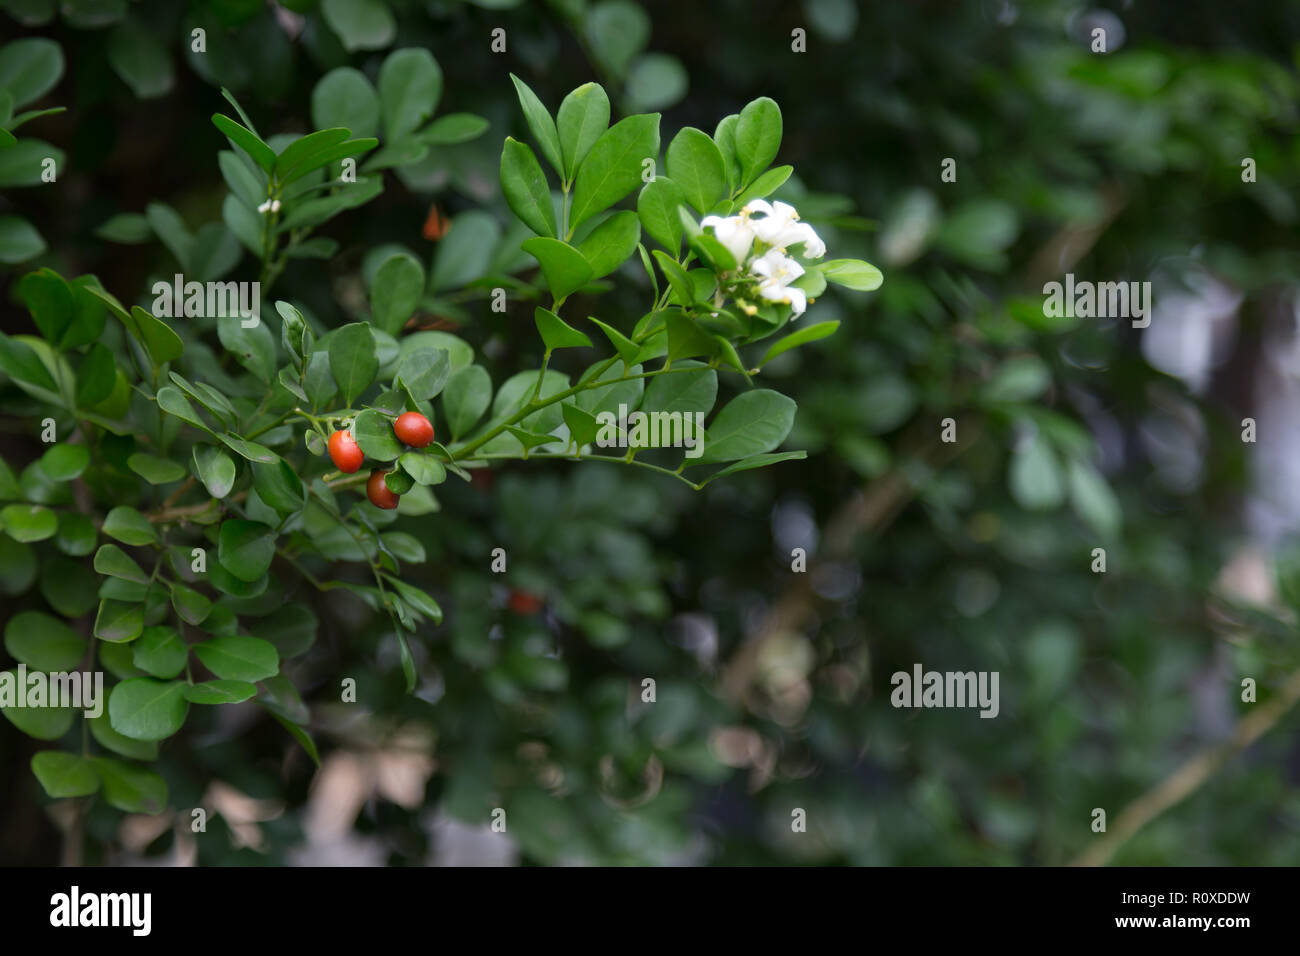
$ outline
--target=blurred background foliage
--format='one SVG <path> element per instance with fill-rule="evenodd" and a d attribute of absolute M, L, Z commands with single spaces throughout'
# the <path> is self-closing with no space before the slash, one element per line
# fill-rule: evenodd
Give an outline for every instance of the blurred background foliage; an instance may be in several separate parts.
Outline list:
<path fill-rule="evenodd" d="M 58 186 L 15 181 L 0 152 L 0 215 L 21 215 L 40 235 L 5 272 L 5 329 L 28 332 L 13 279 L 38 264 L 97 276 L 126 300 L 176 271 L 184 246 L 148 207 L 164 202 L 206 240 L 212 277 L 256 278 L 224 224 L 213 114 L 227 86 L 266 131 L 309 130 L 321 78 L 362 88 L 393 47 L 429 48 L 445 77 L 438 112 L 478 114 L 491 128 L 470 142 L 425 142 L 391 171 L 382 197 L 320 230 L 340 245 L 332 259 L 294 261 L 275 287 L 333 327 L 356 315 L 383 250 L 404 246 L 457 289 L 522 266 L 496 177 L 502 137 L 522 131 L 508 72 L 520 74 L 550 107 L 589 78 L 609 87 L 616 111 L 664 110 L 664 130 L 713 124 L 759 94 L 781 103 L 787 132 L 778 160 L 798 170 L 782 191 L 839 254 L 866 257 L 887 276 L 879 294 L 819 301 L 817 320 L 842 319 L 837 337 L 785 355 L 765 369 L 801 406 L 788 447 L 810 449 L 809 459 L 719 481 L 698 494 L 641 472 L 533 461 L 438 488 L 438 511 L 404 523 L 429 558 L 415 573 L 446 609 L 446 624 L 415 641 L 422 684 L 407 698 L 387 625 L 346 595 L 290 594 L 319 640 L 290 667 L 323 754 L 320 772 L 274 722 L 236 707 L 191 725 L 159 758 L 177 814 L 135 819 L 96 803 L 86 820 L 86 862 L 930 864 L 1064 863 L 1095 846 L 1093 807 L 1111 818 L 1198 752 L 1230 741 L 1237 720 L 1280 696 L 1299 661 L 1300 561 L 1288 535 L 1300 524 L 1300 347 L 1297 343 L 1297 3 L 1088 3 L 1066 0 L 895 3 L 443 0 L 0 0 L 2 37 L 48 36 L 62 47 L 67 75 L 34 105 L 68 107 L 25 126 L 17 147 L 64 157 Z M 1125 864 L 1285 864 L 1300 858 L 1300 738 L 1293 714 L 1106 857 Z M 0 843 L 6 863 L 55 863 L 69 815 L 43 796 L 25 768 L 37 744 L 3 727 Z M 501 379 L 541 358 L 527 301 L 496 315 L 482 297 L 432 294 L 426 322 L 470 339 Z M 921 662 L 927 669 L 1000 671 L 1001 714 L 891 708 L 889 674 Z M 1079 279 L 1153 281 L 1152 323 L 1044 317 L 1041 286 L 1072 271 Z M 16 467 L 40 453 L 31 423 L 9 416 L 2 441 Z M 638 314 L 645 277 L 628 268 L 627 315 Z M 340 678 L 356 678 L 359 704 L 336 703 Z M 207 833 L 189 834 L 188 807 L 209 809 Z M 1259 704 L 1240 702 L 1244 677 L 1258 681 Z M 507 574 L 488 572 L 496 547 L 510 556 Z M 496 807 L 508 813 L 505 835 L 487 829 Z M 794 548 L 808 552 L 808 572 L 791 573 Z M 1244 417 L 1258 421 L 1258 442 L 1242 442 Z M 807 811 L 807 833 L 791 832 L 793 809 Z M 1108 53 L 1090 51 L 1095 27 L 1106 31 Z M 956 159 L 956 181 L 941 181 L 943 159 Z M 205 30 L 206 53 L 191 51 L 193 29 Z M 806 54 L 792 51 L 793 30 L 806 30 Z M 938 440 L 950 417 L 958 442 Z"/>

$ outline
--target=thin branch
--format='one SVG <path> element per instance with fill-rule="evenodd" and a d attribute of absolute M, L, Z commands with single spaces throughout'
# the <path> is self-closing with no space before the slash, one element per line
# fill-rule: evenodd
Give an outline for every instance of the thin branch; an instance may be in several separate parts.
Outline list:
<path fill-rule="evenodd" d="M 1300 669 L 1290 675 L 1276 696 L 1257 706 L 1245 717 L 1239 720 L 1230 738 L 1226 741 L 1202 752 L 1185 762 L 1172 774 L 1124 808 L 1106 834 L 1072 861 L 1071 866 L 1098 866 L 1107 864 L 1123 845 L 1156 817 L 1185 799 L 1202 786 L 1230 759 L 1243 751 L 1275 726 L 1300 700 Z"/>

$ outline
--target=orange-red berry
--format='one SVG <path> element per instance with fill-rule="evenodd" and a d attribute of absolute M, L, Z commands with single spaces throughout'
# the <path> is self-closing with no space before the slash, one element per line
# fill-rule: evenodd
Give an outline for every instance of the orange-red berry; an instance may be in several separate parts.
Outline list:
<path fill-rule="evenodd" d="M 353 473 L 359 470 L 364 460 L 364 454 L 350 432 L 345 430 L 334 431 L 328 442 L 328 451 L 331 458 L 337 468 L 344 473 Z"/>
<path fill-rule="evenodd" d="M 396 437 L 408 446 L 419 448 L 429 445 L 434 440 L 434 429 L 432 423 L 423 415 L 417 412 L 408 411 L 399 416 L 393 426 Z"/>
<path fill-rule="evenodd" d="M 380 509 L 391 510 L 397 508 L 400 496 L 392 491 L 384 481 L 385 472 L 376 468 L 371 473 L 367 481 L 367 495 L 371 503 Z"/>

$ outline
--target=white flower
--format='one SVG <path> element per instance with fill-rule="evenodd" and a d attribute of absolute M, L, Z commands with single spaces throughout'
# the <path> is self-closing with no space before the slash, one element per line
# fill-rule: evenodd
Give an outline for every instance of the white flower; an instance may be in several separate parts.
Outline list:
<path fill-rule="evenodd" d="M 805 292 L 789 284 L 804 274 L 805 270 L 797 261 L 774 248 L 769 250 L 762 256 L 755 259 L 750 265 L 750 274 L 759 279 L 758 293 L 761 297 L 770 301 L 786 303 L 791 305 L 796 316 L 800 315 L 806 310 L 807 300 Z"/>
<path fill-rule="evenodd" d="M 760 199 L 749 202 L 742 211 L 742 215 L 750 223 L 756 237 L 764 243 L 783 249 L 803 242 L 805 258 L 819 258 L 825 255 L 826 249 L 823 242 L 809 224 L 800 221 L 794 206 L 778 201 L 772 204 Z M 763 213 L 762 218 L 750 218 L 756 213 Z"/>
<path fill-rule="evenodd" d="M 702 227 L 711 227 L 715 236 L 731 253 L 738 263 L 743 263 L 749 252 L 755 237 L 754 231 L 747 218 L 740 216 L 723 217 L 715 216 L 707 216 L 701 222 Z"/>
<path fill-rule="evenodd" d="M 257 208 L 257 212 L 264 214 L 269 212 L 274 213 L 278 213 L 281 206 L 280 200 L 267 200 Z"/>

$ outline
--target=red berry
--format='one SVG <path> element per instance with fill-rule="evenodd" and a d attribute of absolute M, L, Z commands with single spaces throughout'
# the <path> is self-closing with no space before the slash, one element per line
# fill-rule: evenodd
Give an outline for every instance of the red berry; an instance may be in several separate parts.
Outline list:
<path fill-rule="evenodd" d="M 371 503 L 380 509 L 391 510 L 397 508 L 400 496 L 389 489 L 384 479 L 385 472 L 376 468 L 371 473 L 367 481 L 367 495 Z"/>
<path fill-rule="evenodd" d="M 537 613 L 543 608 L 543 601 L 537 596 L 527 591 L 512 590 L 509 595 L 508 604 L 510 610 L 519 615 L 532 615 Z"/>
<path fill-rule="evenodd" d="M 328 442 L 328 451 L 331 458 L 338 469 L 345 473 L 354 473 L 360 468 L 364 460 L 364 454 L 350 432 L 345 430 L 334 431 Z"/>
<path fill-rule="evenodd" d="M 399 416 L 393 426 L 394 432 L 397 438 L 408 446 L 419 448 L 429 445 L 434 440 L 434 428 L 430 421 L 423 415 L 417 412 L 408 411 Z"/>

